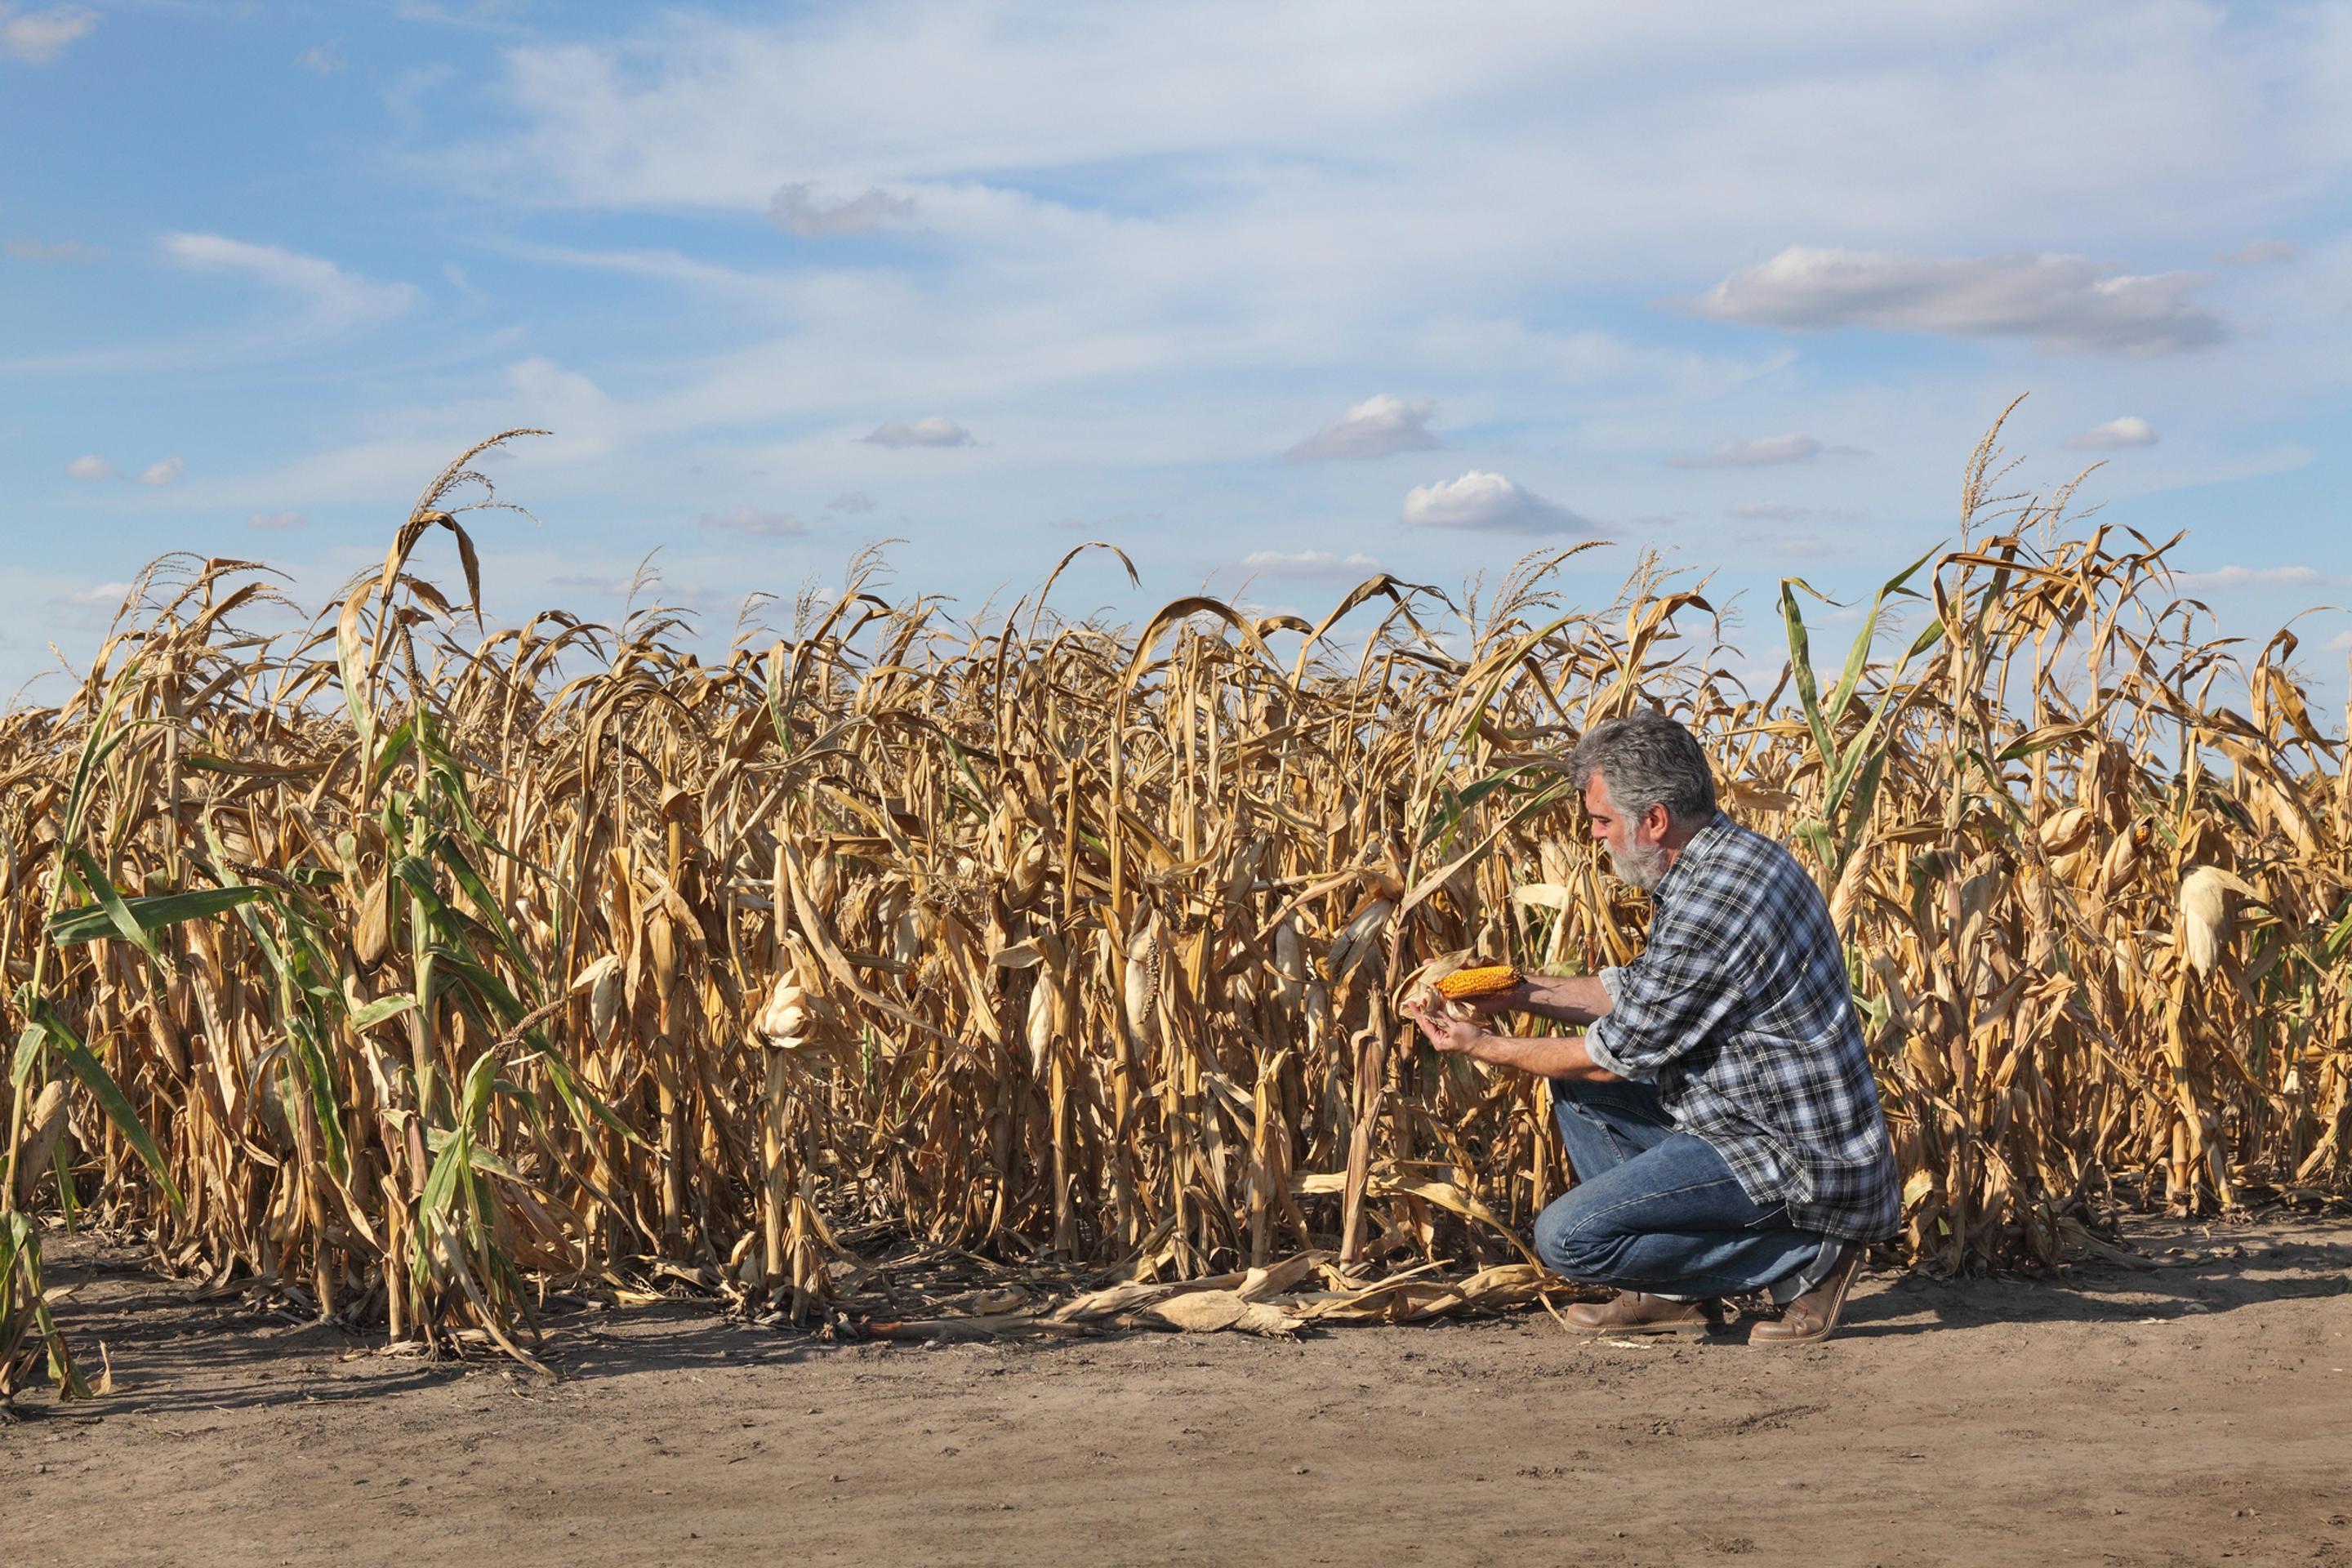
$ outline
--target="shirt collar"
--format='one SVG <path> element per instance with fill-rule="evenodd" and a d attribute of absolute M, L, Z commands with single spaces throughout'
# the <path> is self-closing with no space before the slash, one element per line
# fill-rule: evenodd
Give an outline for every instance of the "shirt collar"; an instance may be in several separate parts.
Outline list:
<path fill-rule="evenodd" d="M 1696 863 L 1703 862 L 1723 840 L 1731 826 L 1729 818 L 1718 808 L 1704 825 L 1695 833 L 1677 857 L 1674 865 L 1653 890 L 1654 900 L 1662 900 L 1684 879 L 1686 868 L 1694 868 Z"/>

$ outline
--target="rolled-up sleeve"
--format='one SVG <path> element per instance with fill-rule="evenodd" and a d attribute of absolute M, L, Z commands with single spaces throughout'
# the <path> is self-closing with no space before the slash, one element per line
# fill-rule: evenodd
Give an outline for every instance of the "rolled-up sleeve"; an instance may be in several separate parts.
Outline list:
<path fill-rule="evenodd" d="M 1615 971 L 1613 985 L 1603 980 L 1612 1000 L 1611 1009 L 1591 1026 L 1584 1037 L 1588 1052 L 1596 1064 L 1622 1079 L 1654 1081 L 1659 1069 L 1719 1034 L 1737 1016 L 1741 1005 L 1739 989 L 1717 954 L 1706 947 L 1654 934 L 1652 943 L 1636 958 Z"/>

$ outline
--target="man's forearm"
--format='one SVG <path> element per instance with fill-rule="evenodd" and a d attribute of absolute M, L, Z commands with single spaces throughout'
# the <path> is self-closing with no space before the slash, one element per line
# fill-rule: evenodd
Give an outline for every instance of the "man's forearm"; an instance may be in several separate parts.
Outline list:
<path fill-rule="evenodd" d="M 1528 997 L 1525 1010 L 1533 1016 L 1579 1027 L 1586 1026 L 1611 1010 L 1612 1002 L 1601 981 L 1595 976 L 1554 977 L 1531 975 L 1525 983 Z"/>
<path fill-rule="evenodd" d="M 1541 1077 L 1595 1082 L 1618 1082 L 1617 1075 L 1600 1066 L 1591 1057 L 1582 1036 L 1530 1037 L 1501 1036 L 1483 1033 L 1468 1053 L 1475 1059 L 1497 1066 L 1507 1067 Z"/>

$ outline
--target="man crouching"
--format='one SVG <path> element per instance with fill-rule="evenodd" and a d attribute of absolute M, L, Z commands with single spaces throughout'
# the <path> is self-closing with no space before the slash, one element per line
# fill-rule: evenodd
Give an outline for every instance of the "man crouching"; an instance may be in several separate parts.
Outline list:
<path fill-rule="evenodd" d="M 1723 1297 L 1764 1292 L 1783 1310 L 1752 1329 L 1751 1343 L 1805 1344 L 1830 1335 L 1868 1243 L 1893 1233 L 1899 1215 L 1894 1164 L 1834 925 L 1815 884 L 1784 847 L 1723 816 L 1702 748 L 1686 729 L 1661 714 L 1644 711 L 1597 724 L 1575 749 L 1569 765 L 1617 876 L 1654 896 L 1646 948 L 1631 963 L 1591 978 L 1529 978 L 1514 989 L 1464 1000 L 1476 1021 L 1412 1015 L 1435 1048 L 1548 1078 L 1575 1185 L 1538 1217 L 1534 1248 L 1548 1267 L 1573 1280 L 1620 1287 L 1614 1300 L 1570 1308 L 1570 1325 L 1601 1333 L 1698 1333 L 1724 1317 Z M 1582 1035 L 1526 1038 L 1490 1032 L 1495 1015 L 1508 1010 L 1581 1026 Z"/>

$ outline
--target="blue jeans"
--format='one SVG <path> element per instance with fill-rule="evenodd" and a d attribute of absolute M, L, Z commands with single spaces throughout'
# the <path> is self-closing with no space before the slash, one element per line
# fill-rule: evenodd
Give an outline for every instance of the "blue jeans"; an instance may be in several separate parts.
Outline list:
<path fill-rule="evenodd" d="M 1790 1226 L 1783 1204 L 1759 1204 L 1748 1196 L 1720 1153 L 1703 1138 L 1677 1131 L 1652 1085 L 1628 1081 L 1601 1083 L 1553 1079 L 1554 1114 L 1578 1184 L 1542 1211 L 1534 1228 L 1534 1247 L 1547 1267 L 1570 1279 L 1688 1300 L 1769 1289 L 1783 1301 L 1798 1293 L 1836 1257 L 1840 1245 L 1824 1234 Z"/>

